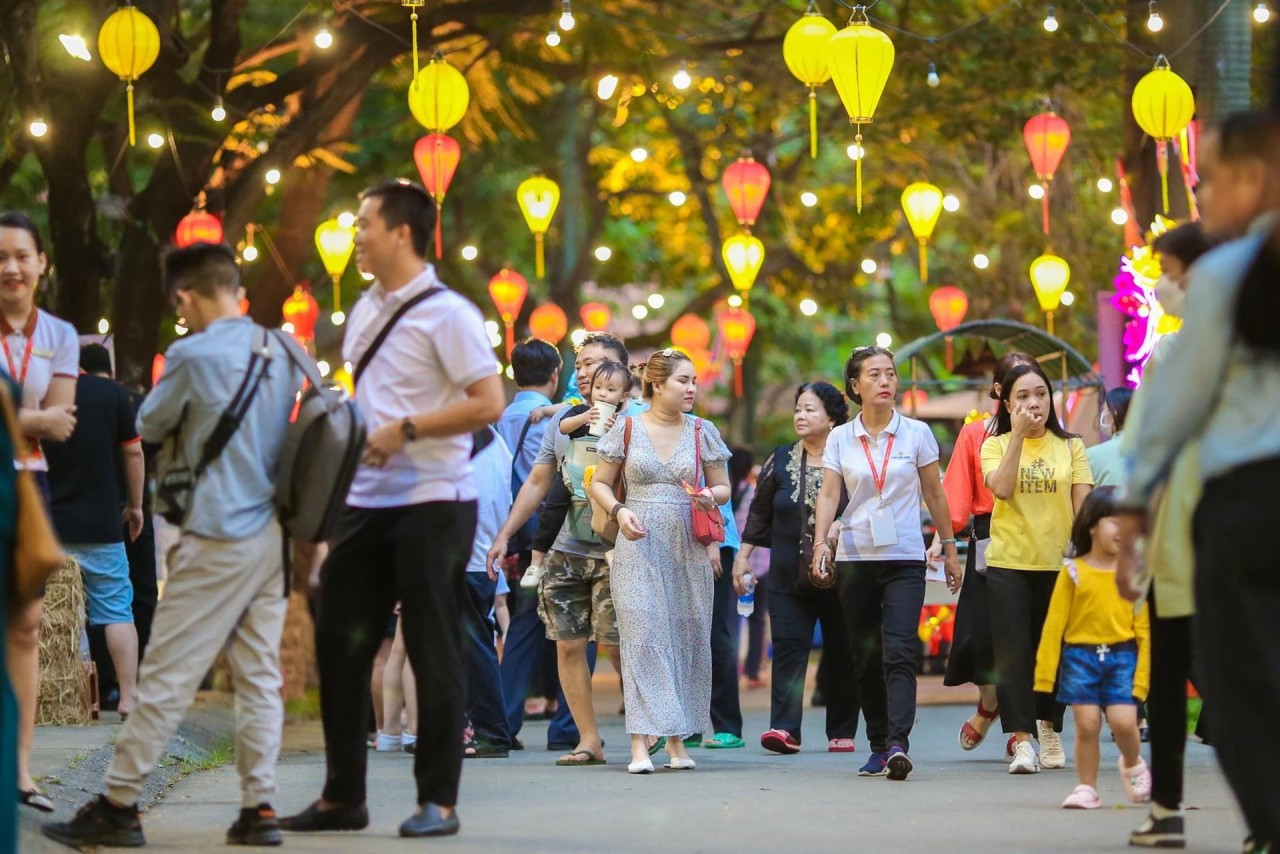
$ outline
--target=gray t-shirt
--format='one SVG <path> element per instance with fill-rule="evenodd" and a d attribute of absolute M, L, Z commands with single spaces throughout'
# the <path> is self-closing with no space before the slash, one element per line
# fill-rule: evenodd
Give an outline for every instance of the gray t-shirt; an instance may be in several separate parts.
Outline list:
<path fill-rule="evenodd" d="M 569 448 L 570 438 L 560 431 L 560 422 L 568 410 L 563 409 L 551 419 L 547 427 L 534 464 L 552 464 L 556 469 L 556 476 L 561 477 L 560 471 Z M 581 540 L 569 535 L 567 519 L 553 545 L 553 550 L 570 555 L 603 560 L 607 548 L 599 543 L 592 543 Z"/>

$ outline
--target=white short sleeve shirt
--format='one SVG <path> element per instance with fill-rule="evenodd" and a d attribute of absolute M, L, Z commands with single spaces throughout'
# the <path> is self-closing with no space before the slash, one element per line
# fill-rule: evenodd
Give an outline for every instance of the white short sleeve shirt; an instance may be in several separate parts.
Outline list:
<path fill-rule="evenodd" d="M 925 561 L 925 547 L 921 525 L 922 492 L 918 469 L 938 461 L 940 455 L 937 441 L 926 423 L 895 413 L 888 427 L 878 438 L 869 435 L 863 424 L 861 413 L 852 421 L 834 429 L 828 439 L 824 455 L 824 468 L 840 473 L 844 479 L 850 500 L 842 519 L 837 561 Z M 872 534 L 872 511 L 882 505 L 892 517 L 897 542 L 892 545 L 875 546 Z M 877 488 L 869 457 L 876 471 L 884 476 L 883 495 Z"/>
<path fill-rule="evenodd" d="M 498 373 L 499 368 L 478 308 L 463 296 L 448 289 L 413 308 L 401 318 L 368 365 L 356 388 L 356 401 L 370 432 L 386 424 L 399 422 L 407 417 L 432 412 L 465 399 L 465 390 L 478 381 Z M 409 443 L 381 467 L 359 466 L 346 503 L 363 508 L 397 507 L 436 501 L 468 501 L 477 499 L 470 457 L 473 437 L 468 433 L 444 438 L 426 437 Z M 359 299 L 350 316 L 343 346 L 344 359 L 355 366 L 386 323 L 404 302 L 432 287 L 442 287 L 429 264 L 417 278 L 390 294 L 376 283 Z"/>
<path fill-rule="evenodd" d="M 34 309 L 25 329 L 13 329 L 0 317 L 0 335 L 3 339 L 4 358 L 0 360 L 0 369 L 9 374 L 22 387 L 22 409 L 41 410 L 54 377 L 66 377 L 74 380 L 78 377 L 80 347 L 78 335 L 71 324 L 40 309 Z M 29 440 L 30 454 L 25 462 L 27 469 L 46 472 L 47 464 L 38 441 Z"/>

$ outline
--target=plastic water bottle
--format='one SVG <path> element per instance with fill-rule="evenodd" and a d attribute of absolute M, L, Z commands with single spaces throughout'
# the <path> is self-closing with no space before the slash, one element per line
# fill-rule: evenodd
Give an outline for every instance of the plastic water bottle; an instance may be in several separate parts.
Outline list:
<path fill-rule="evenodd" d="M 738 601 L 737 610 L 740 617 L 748 617 L 753 614 L 754 610 L 755 590 L 756 582 L 751 573 L 746 573 L 743 577 L 744 582 L 748 589 L 747 593 L 739 596 Z"/>

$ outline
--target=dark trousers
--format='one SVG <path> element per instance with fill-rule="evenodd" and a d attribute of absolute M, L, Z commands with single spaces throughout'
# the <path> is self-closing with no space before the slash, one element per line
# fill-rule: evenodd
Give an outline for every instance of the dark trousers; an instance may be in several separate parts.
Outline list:
<path fill-rule="evenodd" d="M 1280 613 L 1280 552 L 1267 544 L 1267 534 L 1280 511 L 1280 457 L 1241 467 L 1207 483 L 1194 518 L 1193 531 L 1196 554 L 1196 575 L 1198 670 L 1204 683 L 1204 696 L 1212 708 L 1212 737 L 1223 768 L 1258 847 L 1280 843 L 1280 776 L 1280 740 L 1274 736 L 1275 721 L 1280 720 L 1280 639 L 1275 630 L 1276 613 Z"/>
<path fill-rule="evenodd" d="M 144 513 L 144 524 L 137 540 L 130 541 L 126 532 L 124 539 L 133 593 L 132 611 L 138 637 L 140 662 L 146 649 L 158 600 L 157 565 L 155 551 L 155 534 L 151 513 Z"/>
<path fill-rule="evenodd" d="M 316 633 L 323 729 L 326 743 L 327 775 L 323 796 L 328 801 L 351 805 L 365 803 L 368 717 L 365 703 L 373 661 L 395 603 L 399 600 L 407 658 L 416 676 L 419 711 L 418 742 L 414 763 L 418 802 L 455 806 L 462 763 L 467 689 L 459 606 L 467 595 L 465 569 L 471 552 L 477 514 L 475 502 L 436 502 L 386 509 L 345 508 L 334 546 L 321 571 L 322 597 Z"/>
<path fill-rule="evenodd" d="M 989 567 L 986 575 L 998 699 L 1002 728 L 1005 733 L 1024 732 L 1037 735 L 1037 720 L 1051 721 L 1056 732 L 1061 732 L 1065 707 L 1056 701 L 1053 694 L 1034 692 L 1034 673 L 1038 648 L 1058 574 L 1054 571 L 1034 571 Z"/>
<path fill-rule="evenodd" d="M 544 659 L 548 644 L 545 626 L 537 614 L 537 592 L 514 585 L 509 598 L 511 621 L 504 647 L 504 654 L 500 670 L 501 685 L 510 735 L 514 738 L 522 730 L 524 719 L 524 702 L 531 684 L 544 668 Z M 577 746 L 579 734 L 570 714 L 563 693 L 558 692 L 558 710 L 550 723 L 547 737 L 549 746 Z M 554 657 L 550 665 L 550 676 L 554 676 L 555 666 Z M 547 679 L 557 684 L 559 680 Z"/>
<path fill-rule="evenodd" d="M 747 641 L 742 673 L 750 679 L 758 680 L 765 653 L 764 635 L 769 611 L 769 589 L 766 583 L 762 582 L 756 587 L 755 609 L 746 621 Z"/>
<path fill-rule="evenodd" d="M 736 606 L 737 595 L 733 587 L 732 571 L 736 551 L 729 548 L 720 548 L 722 572 L 714 585 L 713 611 L 711 628 L 712 690 L 710 716 L 715 733 L 729 733 L 741 739 L 743 726 L 739 697 L 737 647 L 735 635 L 730 629 L 739 622 Z"/>
<path fill-rule="evenodd" d="M 500 668 L 494 641 L 495 626 L 489 615 L 494 603 L 497 582 L 483 572 L 467 572 L 466 577 L 466 593 L 460 606 L 465 640 L 465 656 L 468 685 L 467 715 L 473 728 L 476 740 L 490 745 L 511 748 L 511 736 L 503 697 Z"/>
<path fill-rule="evenodd" d="M 770 728 L 784 730 L 801 743 L 805 680 L 813 644 L 815 623 L 822 625 L 824 682 L 821 686 L 826 696 L 826 734 L 828 739 L 856 737 L 859 709 L 855 667 L 840 601 L 834 590 L 799 593 L 779 587 L 770 591 L 768 604 L 774 649 L 772 665 Z M 790 580 L 779 577 L 778 582 L 785 584 Z M 772 572 L 766 579 L 766 585 L 773 577 Z"/>
<path fill-rule="evenodd" d="M 1175 809 L 1180 808 L 1183 796 L 1187 717 L 1187 684 L 1191 666 L 1192 617 L 1159 618 L 1153 589 L 1151 607 L 1151 670 L 1147 709 L 1151 751 L 1152 800 L 1164 808 Z"/>
<path fill-rule="evenodd" d="M 837 592 L 849 635 L 857 679 L 857 693 L 872 751 L 885 752 L 894 744 L 909 752 L 909 738 L 915 720 L 917 691 L 915 663 L 919 647 L 918 628 L 925 590 L 925 566 L 923 561 L 861 561 L 838 563 L 837 568 Z"/>

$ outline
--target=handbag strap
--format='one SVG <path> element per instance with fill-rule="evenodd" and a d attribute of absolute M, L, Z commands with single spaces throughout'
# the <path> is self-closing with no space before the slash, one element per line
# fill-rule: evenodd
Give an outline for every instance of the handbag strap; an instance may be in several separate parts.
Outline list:
<path fill-rule="evenodd" d="M 396 324 L 408 311 L 429 299 L 445 291 L 443 286 L 435 286 L 411 298 L 401 305 L 382 328 L 359 360 L 353 375 L 353 385 L 358 385 L 361 377 L 376 353 L 385 341 Z"/>
<path fill-rule="evenodd" d="M 263 380 L 269 371 L 270 355 L 268 333 L 262 329 L 262 347 L 251 352 L 245 375 L 236 393 L 219 419 L 202 449 L 201 456 L 193 472 L 197 479 L 218 458 L 239 428 L 254 400 Z"/>
<path fill-rule="evenodd" d="M 703 475 L 701 459 L 701 426 L 702 420 L 699 418 L 695 418 L 695 483 L 701 484 L 703 480 Z"/>
<path fill-rule="evenodd" d="M 532 411 L 526 419 L 523 425 L 515 448 L 511 449 L 513 453 L 509 479 L 512 486 L 513 495 L 517 493 L 519 489 L 516 484 L 516 465 L 522 452 L 523 444 L 527 436 L 532 425 L 533 418 Z"/>

